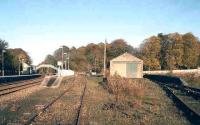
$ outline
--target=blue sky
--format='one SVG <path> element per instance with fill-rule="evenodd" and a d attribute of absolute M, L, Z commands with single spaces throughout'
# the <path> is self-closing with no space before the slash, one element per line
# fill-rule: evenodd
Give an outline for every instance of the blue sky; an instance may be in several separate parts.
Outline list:
<path fill-rule="evenodd" d="M 200 37 L 200 0 L 97 0 L 23 0 L 0 0 L 0 38 L 4 39 L 9 42 L 9 46 L 12 48 L 20 47 L 27 51 L 32 57 L 34 64 L 37 64 L 43 60 L 48 53 L 52 54 L 55 49 L 59 48 L 60 45 L 63 45 L 79 47 L 92 42 L 96 43 L 103 42 L 106 37 L 109 42 L 118 38 L 122 38 L 135 47 L 138 47 L 142 41 L 152 35 L 156 35 L 161 32 L 164 33 L 178 32 L 180 33 L 193 32 L 196 36 Z"/>

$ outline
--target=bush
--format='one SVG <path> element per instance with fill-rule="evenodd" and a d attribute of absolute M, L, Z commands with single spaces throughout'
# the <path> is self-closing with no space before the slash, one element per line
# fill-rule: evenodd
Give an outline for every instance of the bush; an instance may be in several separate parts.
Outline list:
<path fill-rule="evenodd" d="M 131 103 L 138 105 L 139 104 L 141 104 L 142 100 L 144 97 L 146 88 L 145 84 L 141 84 L 146 80 L 140 79 L 130 79 L 121 77 L 118 75 L 114 75 L 113 77 L 109 77 L 108 80 L 107 88 L 109 92 L 115 95 L 115 99 L 116 103 L 124 103 L 129 100 L 130 102 L 130 99 L 127 99 L 131 97 L 134 98 L 134 102 Z"/>

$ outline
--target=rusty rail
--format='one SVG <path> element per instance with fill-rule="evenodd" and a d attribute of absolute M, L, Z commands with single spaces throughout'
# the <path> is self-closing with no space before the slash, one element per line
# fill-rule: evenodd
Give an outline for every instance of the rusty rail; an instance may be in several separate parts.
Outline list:
<path fill-rule="evenodd" d="M 82 94 L 80 98 L 80 104 L 78 109 L 77 116 L 75 121 L 75 125 L 80 125 L 81 121 L 82 107 L 83 109 L 84 98 L 86 93 L 87 85 L 87 79 L 86 77 L 84 84 L 85 82 L 84 88 Z"/>
<path fill-rule="evenodd" d="M 72 86 L 67 89 L 57 97 L 50 102 L 46 104 L 44 108 L 38 113 L 33 113 L 31 117 L 23 124 L 25 125 L 30 125 L 35 119 L 37 117 L 41 114 L 43 113 L 51 106 L 64 95 L 66 94 L 64 93 L 66 93 L 74 86 Z M 73 81 L 74 83 L 75 79 L 74 77 Z"/>
<path fill-rule="evenodd" d="M 37 80 L 39 79 L 35 80 L 30 80 L 26 82 L 31 82 L 29 83 L 24 84 L 20 85 L 19 86 L 19 82 L 17 85 L 15 81 L 15 84 L 10 84 L 2 87 L 6 87 L 7 88 L 0 89 L 0 96 L 6 95 L 19 91 L 30 87 L 35 86 L 39 84 L 41 84 L 39 83 L 43 80 L 41 79 Z M 15 86 L 10 86 L 13 85 Z"/>

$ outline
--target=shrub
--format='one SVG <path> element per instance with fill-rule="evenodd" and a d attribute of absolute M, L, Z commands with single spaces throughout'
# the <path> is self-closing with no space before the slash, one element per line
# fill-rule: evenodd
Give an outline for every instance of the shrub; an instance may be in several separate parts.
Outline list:
<path fill-rule="evenodd" d="M 122 103 L 129 99 L 126 99 L 127 97 L 130 98 L 130 97 L 134 98 L 134 102 L 131 103 L 136 104 L 141 104 L 141 102 L 145 94 L 145 91 L 146 87 L 144 83 L 143 84 L 144 80 L 142 79 L 131 79 L 120 77 L 119 75 L 115 75 L 113 76 L 108 78 L 108 81 L 107 88 L 109 92 L 115 95 L 115 101 L 118 103 Z"/>

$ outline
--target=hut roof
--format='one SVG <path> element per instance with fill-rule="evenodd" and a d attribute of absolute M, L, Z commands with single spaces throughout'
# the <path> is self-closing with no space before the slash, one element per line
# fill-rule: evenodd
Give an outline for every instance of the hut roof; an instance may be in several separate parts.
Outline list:
<path fill-rule="evenodd" d="M 134 56 L 133 55 L 126 52 L 126 53 L 123 54 L 111 60 L 112 61 L 121 61 L 134 62 L 132 61 L 137 62 L 142 62 L 144 61 Z"/>

